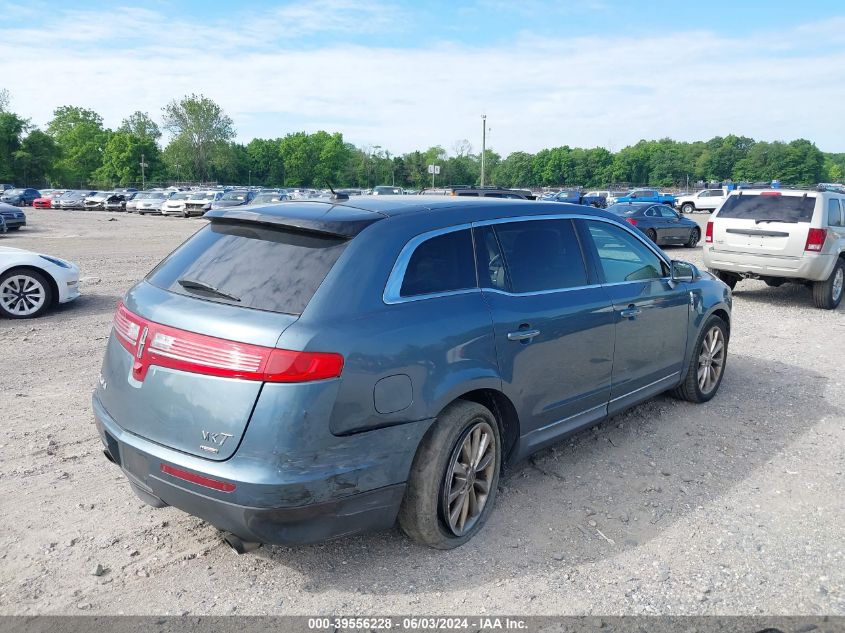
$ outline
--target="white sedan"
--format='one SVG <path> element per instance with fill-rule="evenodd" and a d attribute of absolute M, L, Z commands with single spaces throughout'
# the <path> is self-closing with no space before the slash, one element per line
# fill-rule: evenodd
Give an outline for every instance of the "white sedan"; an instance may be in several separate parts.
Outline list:
<path fill-rule="evenodd" d="M 79 297 L 79 269 L 77 265 L 58 258 L 16 248 L 0 246 L 0 317 L 19 318 L 30 318 L 38 316 L 51 307 L 61 303 L 69 302 Z"/>

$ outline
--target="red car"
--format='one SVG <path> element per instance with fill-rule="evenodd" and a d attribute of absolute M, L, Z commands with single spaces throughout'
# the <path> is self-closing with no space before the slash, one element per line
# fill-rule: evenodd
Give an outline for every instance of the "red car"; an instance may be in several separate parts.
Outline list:
<path fill-rule="evenodd" d="M 52 208 L 52 198 L 62 195 L 65 191 L 55 190 L 48 192 L 42 192 L 42 196 L 34 200 L 32 204 L 33 208 Z"/>

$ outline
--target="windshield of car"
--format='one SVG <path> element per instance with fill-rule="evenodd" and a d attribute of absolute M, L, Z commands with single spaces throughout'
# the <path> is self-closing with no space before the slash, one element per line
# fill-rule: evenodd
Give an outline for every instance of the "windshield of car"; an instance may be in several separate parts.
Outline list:
<path fill-rule="evenodd" d="M 214 222 L 201 230 L 154 269 L 147 279 L 151 284 L 175 293 L 199 296 L 210 301 L 231 302 L 225 297 L 236 298 L 237 306 L 291 314 L 300 314 L 346 247 L 348 240 L 336 236 L 300 231 L 283 227 L 268 227 L 254 224 Z M 197 289 L 201 285 L 215 290 L 209 294 Z M 179 280 L 194 282 L 190 285 L 180 284 Z"/>
<path fill-rule="evenodd" d="M 233 191 L 224 194 L 221 199 L 224 200 L 231 200 L 244 201 L 247 196 L 247 192 L 237 191 Z"/>
<path fill-rule="evenodd" d="M 19 195 L 23 194 L 25 190 L 23 189 L 11 189 L 4 192 L 5 195 Z"/>
<path fill-rule="evenodd" d="M 211 192 L 206 192 L 202 193 L 196 193 L 192 194 L 189 198 L 191 200 L 203 201 L 207 201 L 214 200 L 215 193 Z"/>
<path fill-rule="evenodd" d="M 796 222 L 808 223 L 812 220 L 816 197 L 807 195 L 801 196 L 788 196 L 777 193 L 763 193 L 756 195 L 737 195 L 728 197 L 718 212 L 718 218 L 743 219 L 759 221 Z"/>
<path fill-rule="evenodd" d="M 188 193 L 176 193 L 176 194 L 171 195 L 170 200 L 186 200 L 190 198 L 192 194 Z"/>

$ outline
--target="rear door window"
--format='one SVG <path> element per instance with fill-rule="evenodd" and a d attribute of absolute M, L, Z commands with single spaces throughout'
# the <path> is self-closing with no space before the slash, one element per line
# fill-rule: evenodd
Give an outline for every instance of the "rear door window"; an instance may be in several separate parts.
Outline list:
<path fill-rule="evenodd" d="M 812 219 L 816 200 L 815 196 L 789 196 L 778 194 L 759 194 L 757 195 L 738 195 L 729 197 L 723 204 L 718 212 L 718 218 L 729 219 L 744 219 L 758 221 L 767 221 L 794 223 L 809 223 Z"/>
<path fill-rule="evenodd" d="M 494 230 L 502 249 L 512 292 L 516 293 L 535 292 L 569 288 L 588 285 L 588 278 L 582 253 L 571 219 L 554 219 L 496 224 Z"/>
<path fill-rule="evenodd" d="M 472 237 L 469 229 L 462 229 L 436 236 L 421 243 L 412 254 L 405 272 L 399 296 L 406 297 L 425 295 L 476 288 L 477 286 Z"/>
<path fill-rule="evenodd" d="M 326 234 L 247 223 L 214 222 L 201 230 L 170 255 L 149 274 L 147 282 L 175 293 L 250 308 L 297 315 L 302 312 L 347 245 L 348 239 Z"/>
<path fill-rule="evenodd" d="M 840 200 L 832 198 L 828 202 L 828 226 L 843 226 L 842 213 L 840 206 Z"/>

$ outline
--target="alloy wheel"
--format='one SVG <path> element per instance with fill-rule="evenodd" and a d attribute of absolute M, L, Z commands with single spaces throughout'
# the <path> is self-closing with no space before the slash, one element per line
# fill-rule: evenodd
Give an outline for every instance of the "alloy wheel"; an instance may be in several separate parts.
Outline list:
<path fill-rule="evenodd" d="M 16 316 L 29 316 L 36 313 L 45 303 L 47 294 L 46 290 L 40 281 L 24 274 L 9 276 L 0 285 L 0 302 L 9 313 Z"/>
<path fill-rule="evenodd" d="M 717 386 L 723 370 L 725 358 L 725 341 L 722 329 L 714 325 L 707 333 L 703 340 L 699 349 L 698 368 L 698 385 L 702 394 L 708 394 Z"/>
<path fill-rule="evenodd" d="M 444 482 L 442 494 L 442 508 L 445 521 L 451 532 L 456 536 L 463 536 L 475 525 L 482 513 L 490 496 L 492 482 L 495 476 L 495 470 L 498 466 L 496 457 L 495 434 L 487 421 L 480 421 L 475 423 L 457 444 L 451 457 Z"/>
<path fill-rule="evenodd" d="M 696 246 L 700 239 L 700 231 L 696 228 L 691 231 L 690 237 L 687 243 L 687 246 L 692 247 Z"/>
<path fill-rule="evenodd" d="M 832 300 L 835 304 L 839 300 L 843 290 L 843 285 L 845 285 L 845 268 L 840 266 L 837 269 L 833 280 L 831 292 L 832 296 Z"/>

